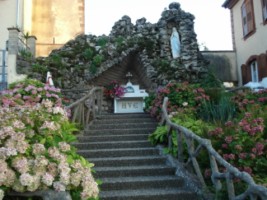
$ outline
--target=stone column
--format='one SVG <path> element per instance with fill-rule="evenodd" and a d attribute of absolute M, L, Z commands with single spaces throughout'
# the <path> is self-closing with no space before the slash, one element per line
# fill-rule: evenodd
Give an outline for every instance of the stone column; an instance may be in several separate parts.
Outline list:
<path fill-rule="evenodd" d="M 25 79 L 26 77 L 26 75 L 21 75 L 17 74 L 16 68 L 17 64 L 17 55 L 19 51 L 19 34 L 20 30 L 17 28 L 8 28 L 9 33 L 8 46 L 8 53 L 7 72 L 7 77 L 8 85 L 13 82 L 19 81 Z"/>
<path fill-rule="evenodd" d="M 17 28 L 8 28 L 9 33 L 8 46 L 8 52 L 10 56 L 10 54 L 14 55 L 13 54 L 17 55 L 19 50 L 19 36 L 20 30 Z"/>
<path fill-rule="evenodd" d="M 33 57 L 34 58 L 35 58 L 36 52 L 36 42 L 37 38 L 34 36 L 29 36 L 26 41 L 27 46 L 28 46 Z"/>

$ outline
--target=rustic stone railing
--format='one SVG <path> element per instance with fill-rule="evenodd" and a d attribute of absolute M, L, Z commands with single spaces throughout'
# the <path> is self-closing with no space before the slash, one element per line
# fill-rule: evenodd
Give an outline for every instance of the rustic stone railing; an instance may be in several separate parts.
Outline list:
<path fill-rule="evenodd" d="M 205 180 L 202 174 L 200 166 L 197 160 L 197 158 L 202 150 L 206 150 L 209 155 L 209 158 L 211 170 L 211 180 L 214 186 L 216 191 L 218 192 L 222 189 L 222 185 L 221 180 L 225 180 L 227 188 L 228 196 L 229 200 L 243 200 L 247 198 L 251 200 L 262 199 L 267 199 L 267 188 L 263 186 L 256 184 L 253 179 L 248 173 L 239 171 L 236 167 L 233 166 L 221 157 L 212 146 L 210 140 L 202 138 L 195 134 L 191 131 L 184 127 L 179 125 L 172 122 L 168 116 L 167 109 L 168 98 L 165 97 L 162 108 L 162 112 L 163 110 L 161 125 L 166 125 L 168 129 L 168 147 L 172 149 L 172 131 L 176 131 L 177 135 L 178 153 L 177 159 L 187 167 L 191 163 L 196 174 L 202 184 L 203 188 L 207 188 Z M 237 179 L 247 184 L 247 190 L 241 194 L 237 195 L 235 194 L 234 179 Z M 183 142 L 185 142 L 187 149 L 188 154 L 188 158 L 186 162 L 184 162 L 183 153 Z M 218 164 L 225 169 L 224 173 L 219 171 Z M 195 148 L 196 143 L 199 145 Z"/>
<path fill-rule="evenodd" d="M 102 108 L 103 88 L 101 87 L 93 87 L 89 92 L 89 93 L 80 99 L 65 108 L 71 110 L 71 120 L 72 122 L 76 122 L 80 124 L 84 127 L 92 120 L 95 119 L 96 114 L 101 114 Z"/>

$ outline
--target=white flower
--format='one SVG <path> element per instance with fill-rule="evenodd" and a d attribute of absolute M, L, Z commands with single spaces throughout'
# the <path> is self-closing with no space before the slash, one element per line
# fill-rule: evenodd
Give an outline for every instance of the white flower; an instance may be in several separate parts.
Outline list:
<path fill-rule="evenodd" d="M 38 176 L 32 176 L 32 180 L 33 180 L 32 184 L 27 187 L 27 190 L 31 192 L 33 192 L 37 190 L 39 188 L 40 184 L 40 177 Z"/>
<path fill-rule="evenodd" d="M 48 129 L 54 131 L 59 129 L 58 123 L 57 125 L 54 121 L 48 122 L 50 121 L 45 121 L 44 124 L 39 128 L 42 129 Z"/>
<path fill-rule="evenodd" d="M 58 181 L 56 182 L 55 183 L 54 181 L 53 186 L 56 191 L 65 191 L 66 189 L 65 185 Z"/>
<path fill-rule="evenodd" d="M 53 107 L 53 112 L 52 110 L 53 114 L 60 114 L 64 116 L 66 115 L 66 114 L 64 109 L 58 106 L 57 107 Z"/>
<path fill-rule="evenodd" d="M 70 145 L 65 142 L 59 142 L 59 149 L 63 152 L 71 151 L 69 150 L 71 149 Z"/>
<path fill-rule="evenodd" d="M 22 174 L 27 172 L 29 171 L 28 160 L 24 157 L 18 157 L 12 160 L 12 167 L 14 167 L 18 172 Z"/>
<path fill-rule="evenodd" d="M 51 186 L 53 184 L 54 178 L 51 174 L 47 173 L 45 173 L 42 177 L 42 179 L 41 179 L 44 184 L 48 186 Z"/>
<path fill-rule="evenodd" d="M 17 154 L 17 150 L 15 148 L 11 148 L 1 147 L 0 150 L 0 159 L 5 159 L 11 156 L 16 156 Z"/>
<path fill-rule="evenodd" d="M 74 172 L 76 173 L 72 173 L 70 178 L 71 184 L 75 186 L 76 187 L 78 187 L 80 185 L 83 174 L 80 172 Z"/>
<path fill-rule="evenodd" d="M 16 179 L 16 175 L 14 171 L 10 169 L 7 169 L 6 174 L 7 179 L 6 180 L 4 185 L 7 187 L 11 187 L 14 183 Z"/>
<path fill-rule="evenodd" d="M 33 151 L 32 149 L 33 153 L 33 154 L 37 155 L 41 155 L 45 153 L 46 150 L 44 145 L 39 143 L 37 143 L 33 145 Z"/>
<path fill-rule="evenodd" d="M 34 181 L 32 176 L 28 173 L 23 173 L 25 174 L 20 175 L 19 180 L 21 184 L 21 185 L 26 186 L 31 186 L 32 185 Z"/>
<path fill-rule="evenodd" d="M 21 129 L 25 128 L 25 124 L 21 121 L 19 120 L 17 120 L 13 122 L 13 126 L 16 128 Z"/>
<path fill-rule="evenodd" d="M 42 105 L 43 105 L 47 108 L 52 108 L 53 106 L 53 102 L 48 99 L 46 99 L 42 101 Z"/>
<path fill-rule="evenodd" d="M 185 107 L 188 106 L 188 102 L 184 102 L 181 104 Z"/>

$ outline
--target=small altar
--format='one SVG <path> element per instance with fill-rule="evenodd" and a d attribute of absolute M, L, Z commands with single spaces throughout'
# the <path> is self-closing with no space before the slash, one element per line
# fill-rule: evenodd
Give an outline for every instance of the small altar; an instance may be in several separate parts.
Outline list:
<path fill-rule="evenodd" d="M 121 86 L 125 88 L 125 94 L 119 98 L 114 98 L 114 113 L 143 113 L 145 104 L 144 102 L 144 98 L 148 96 L 148 93 L 144 92 L 146 91 L 141 89 L 140 90 L 139 85 L 133 85 L 129 80 L 128 82 L 125 86 Z"/>

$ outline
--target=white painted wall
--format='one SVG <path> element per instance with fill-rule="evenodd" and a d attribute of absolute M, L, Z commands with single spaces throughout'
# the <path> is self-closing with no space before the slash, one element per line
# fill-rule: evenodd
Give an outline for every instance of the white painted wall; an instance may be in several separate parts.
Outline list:
<path fill-rule="evenodd" d="M 263 21 L 261 1 L 259 0 L 253 0 L 255 22 L 256 32 L 245 40 L 244 41 L 243 34 L 242 20 L 241 13 L 241 7 L 244 0 L 239 0 L 237 4 L 232 8 L 233 15 L 234 37 L 235 42 L 236 46 L 237 64 L 238 68 L 238 80 L 242 80 L 241 71 L 241 65 L 246 63 L 246 62 L 250 56 L 254 55 L 258 55 L 262 53 L 266 53 L 267 49 L 267 24 L 264 25 Z M 241 81 L 240 82 L 241 85 Z"/>
<path fill-rule="evenodd" d="M 8 32 L 7 28 L 10 27 L 16 27 L 16 1 L 18 0 L 1 0 L 0 3 L 0 11 L 1 9 L 0 16 L 0 49 L 5 49 L 6 45 L 6 41 L 8 40 Z"/>
<path fill-rule="evenodd" d="M 8 32 L 7 28 L 14 27 L 23 28 L 23 6 L 24 0 L 0 0 L 0 49 L 5 49 L 6 45 L 6 41 L 8 40 Z"/>

